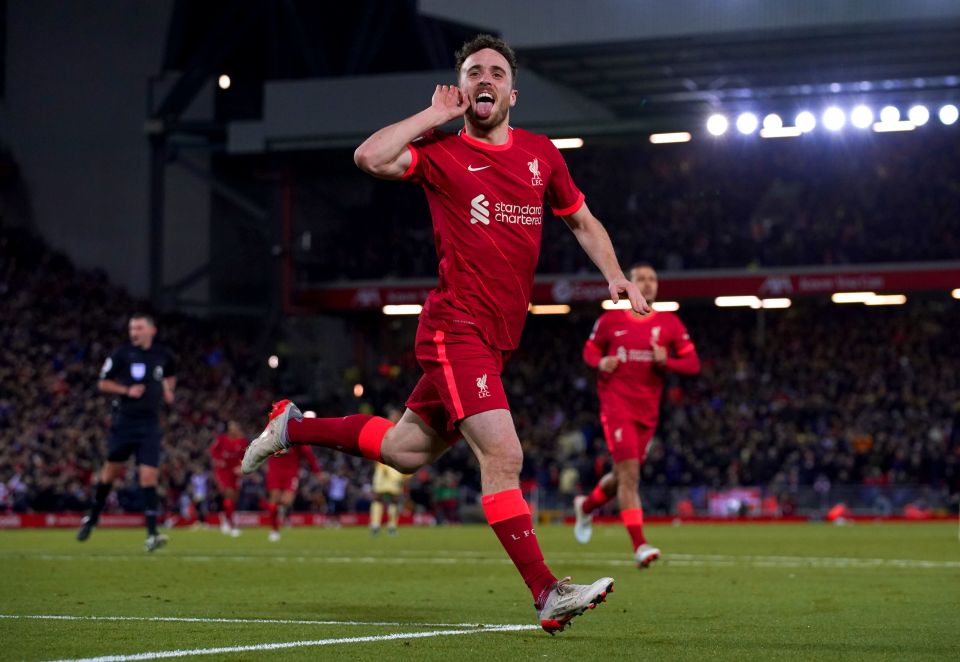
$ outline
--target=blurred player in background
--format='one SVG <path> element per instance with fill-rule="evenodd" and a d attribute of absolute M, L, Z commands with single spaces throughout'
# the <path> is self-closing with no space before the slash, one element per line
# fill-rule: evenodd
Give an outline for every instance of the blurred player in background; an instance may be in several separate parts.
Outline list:
<path fill-rule="evenodd" d="M 248 443 L 238 422 L 232 420 L 228 422 L 226 431 L 219 433 L 209 448 L 209 452 L 214 470 L 214 475 L 222 494 L 223 502 L 223 510 L 221 514 L 221 530 L 224 534 L 238 537 L 241 531 L 236 527 L 235 510 L 241 472 L 240 466 L 244 451 Z"/>
<path fill-rule="evenodd" d="M 161 403 L 173 404 L 176 381 L 176 362 L 172 351 L 155 340 L 157 328 L 151 315 L 137 313 L 131 316 L 128 323 L 129 342 L 117 349 L 102 365 L 97 388 L 102 393 L 114 395 L 112 423 L 108 439 L 108 455 L 95 487 L 94 503 L 76 535 L 78 542 L 87 540 L 98 521 L 114 482 L 125 475 L 127 461 L 132 455 L 136 456 L 139 484 L 143 494 L 147 536 L 144 548 L 150 553 L 166 544 L 168 537 L 157 532 L 158 499 L 157 486 L 162 434 L 159 418 Z"/>
<path fill-rule="evenodd" d="M 374 499 L 370 508 L 370 531 L 372 535 L 377 535 L 380 531 L 385 504 L 388 518 L 387 527 L 388 534 L 394 537 L 397 533 L 399 514 L 399 507 L 404 495 L 404 483 L 408 477 L 393 468 L 381 463 L 375 463 L 372 485 Z"/>
<path fill-rule="evenodd" d="M 250 473 L 276 451 L 307 442 L 383 462 L 407 474 L 434 460 L 463 436 L 479 461 L 486 519 L 530 590 L 542 629 L 552 633 L 562 630 L 571 619 L 604 600 L 614 583 L 608 576 L 584 586 L 557 579 L 545 564 L 528 507 L 518 486 L 523 454 L 500 377 L 504 364 L 517 347 L 527 315 L 540 248 L 545 203 L 562 219 L 603 275 L 614 301 L 624 292 L 638 314 L 650 311 L 635 285 L 625 278 L 605 229 L 586 206 L 583 195 L 573 182 L 562 155 L 547 137 L 509 126 L 509 111 L 517 100 L 515 54 L 503 40 L 483 34 L 465 43 L 456 56 L 457 85 L 437 85 L 428 108 L 372 134 L 354 153 L 359 168 L 379 178 L 411 181 L 423 186 L 430 208 L 439 263 L 439 285 L 429 295 L 420 317 L 414 352 L 424 373 L 407 402 L 407 410 L 396 425 L 384 418 L 363 415 L 307 420 L 289 400 L 276 403 L 265 431 L 248 447 L 242 470 Z M 464 127 L 454 134 L 441 131 L 439 127 L 463 117 Z"/>
<path fill-rule="evenodd" d="M 294 502 L 299 483 L 299 474 L 301 462 L 305 460 L 313 474 L 320 476 L 321 468 L 311 448 L 304 446 L 292 446 L 287 452 L 272 456 L 267 466 L 266 483 L 269 498 L 268 511 L 270 517 L 271 531 L 268 536 L 269 542 L 276 542 L 280 540 L 280 526 Z"/>
<path fill-rule="evenodd" d="M 196 519 L 194 523 L 194 528 L 206 528 L 208 525 L 207 521 L 209 489 L 209 477 L 203 466 L 198 463 L 191 470 L 189 485 L 189 491 Z"/>
<path fill-rule="evenodd" d="M 643 317 L 630 310 L 611 310 L 601 315 L 583 349 L 583 358 L 588 365 L 598 369 L 598 394 L 600 402 L 600 417 L 608 447 L 614 462 L 614 470 L 603 477 L 588 496 L 579 496 L 574 499 L 576 522 L 574 529 L 576 539 L 585 545 L 591 539 L 593 511 L 617 496 L 621 518 L 631 538 L 637 567 L 646 568 L 660 556 L 660 550 L 647 543 L 643 530 L 643 513 L 639 493 L 639 470 L 658 422 L 664 375 L 669 372 L 695 376 L 700 370 L 700 360 L 685 328 L 678 316 L 671 312 L 653 312 Z M 647 263 L 639 263 L 630 270 L 631 278 L 649 303 L 656 301 L 658 282 L 656 271 Z"/>
<path fill-rule="evenodd" d="M 389 466 L 376 462 L 374 468 L 372 483 L 373 500 L 370 507 L 370 531 L 373 536 L 379 534 L 383 518 L 384 506 L 386 506 L 388 518 L 388 534 L 392 536 L 396 535 L 398 530 L 399 508 L 405 492 L 405 482 L 409 477 Z M 392 406 L 387 408 L 387 420 L 395 424 L 400 420 L 403 412 Z"/>

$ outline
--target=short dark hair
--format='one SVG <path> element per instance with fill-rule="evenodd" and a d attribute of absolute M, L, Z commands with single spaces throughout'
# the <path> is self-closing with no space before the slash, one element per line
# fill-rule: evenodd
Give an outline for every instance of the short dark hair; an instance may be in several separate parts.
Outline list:
<path fill-rule="evenodd" d="M 655 267 L 649 262 L 644 261 L 640 261 L 632 264 L 628 271 L 629 274 L 635 269 L 644 268 L 648 268 L 652 270 L 656 273 Z"/>
<path fill-rule="evenodd" d="M 151 326 L 156 326 L 154 318 L 151 314 L 142 312 L 135 312 L 130 316 L 130 320 L 141 319 L 147 321 Z"/>
<path fill-rule="evenodd" d="M 515 83 L 517 75 L 517 62 L 516 55 L 512 48 L 501 38 L 488 34 L 479 34 L 464 43 L 455 55 L 456 60 L 455 69 L 459 76 L 464 61 L 471 55 L 483 49 L 491 49 L 502 55 L 507 61 L 510 66 L 512 75 L 512 79 Z"/>

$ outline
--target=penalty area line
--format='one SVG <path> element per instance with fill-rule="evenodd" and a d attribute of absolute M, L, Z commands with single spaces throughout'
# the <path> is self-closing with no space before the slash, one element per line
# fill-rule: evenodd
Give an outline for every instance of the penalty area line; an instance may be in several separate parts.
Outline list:
<path fill-rule="evenodd" d="M 428 623 L 385 621 L 319 620 L 295 619 L 233 618 L 209 617 L 126 616 L 63 615 L 9 614 L 0 614 L 0 619 L 21 620 L 86 621 L 112 621 L 121 622 L 138 621 L 184 623 L 253 624 L 308 625 L 411 627 L 438 628 L 466 628 L 471 629 L 509 627 L 509 624 L 473 623 Z"/>
<path fill-rule="evenodd" d="M 376 642 L 494 632 L 510 632 L 541 629 L 539 625 L 500 625 L 469 630 L 464 629 L 452 630 L 437 630 L 425 632 L 414 632 L 356 637 L 334 638 L 223 647 L 157 651 L 134 654 L 111 655 L 83 658 L 66 658 L 53 662 L 125 662 L 205 655 L 268 651 L 296 648 L 344 644 Z"/>

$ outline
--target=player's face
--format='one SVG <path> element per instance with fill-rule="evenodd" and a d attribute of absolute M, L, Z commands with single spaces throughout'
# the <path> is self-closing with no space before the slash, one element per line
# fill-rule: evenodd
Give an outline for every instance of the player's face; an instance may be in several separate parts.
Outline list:
<path fill-rule="evenodd" d="M 512 87 L 512 75 L 509 63 L 500 53 L 491 49 L 483 49 L 467 57 L 461 68 L 459 86 L 469 102 L 469 107 L 466 113 L 467 120 L 476 126 L 485 129 L 492 129 L 507 121 L 509 110 L 516 102 L 517 92 Z"/>
<path fill-rule="evenodd" d="M 156 328 L 147 319 L 135 318 L 130 320 L 128 329 L 131 343 L 135 346 L 140 347 L 145 347 L 150 345 L 156 332 Z"/>
<path fill-rule="evenodd" d="M 649 267 L 638 267 L 631 270 L 631 280 L 638 288 L 649 304 L 656 301 L 658 286 L 658 280 L 656 271 Z"/>

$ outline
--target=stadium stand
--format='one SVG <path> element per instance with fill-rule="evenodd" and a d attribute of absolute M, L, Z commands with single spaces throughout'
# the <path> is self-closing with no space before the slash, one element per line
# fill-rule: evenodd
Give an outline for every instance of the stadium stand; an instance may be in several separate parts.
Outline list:
<path fill-rule="evenodd" d="M 697 379 L 671 379 L 665 393 L 661 427 L 643 470 L 643 489 L 650 513 L 672 514 L 688 505 L 706 512 L 710 492 L 754 486 L 777 499 L 779 512 L 818 511 L 842 498 L 873 512 L 899 513 L 907 505 L 942 508 L 956 503 L 960 478 L 960 356 L 952 335 L 960 325 L 960 311 L 953 300 L 927 297 L 894 308 L 847 307 L 801 300 L 790 310 L 759 313 L 692 305 L 680 311 L 705 362 Z M 112 345 L 123 337 L 127 316 L 138 303 L 100 273 L 78 269 L 24 229 L 1 228 L 0 239 L 0 465 L 0 510 L 20 512 L 79 510 L 86 506 L 92 474 L 102 456 L 109 411 L 108 400 L 95 391 L 97 369 Z M 543 508 L 565 509 L 570 495 L 605 472 L 608 459 L 597 421 L 593 377 L 578 356 L 596 314 L 592 307 L 561 318 L 531 317 L 521 348 L 507 369 L 506 381 L 526 456 L 523 479 Z M 159 320 L 161 335 L 179 354 L 181 367 L 176 405 L 166 418 L 166 451 L 161 480 L 168 512 L 190 518 L 186 495 L 192 473 L 209 471 L 206 448 L 231 417 L 252 433 L 260 428 L 273 394 L 242 337 L 193 318 L 172 317 Z M 456 519 L 449 511 L 450 485 L 458 485 L 460 501 L 471 504 L 479 488 L 479 474 L 464 444 L 457 445 L 434 466 L 414 476 L 410 498 L 422 510 L 431 510 L 435 497 L 444 519 Z M 408 352 L 384 355 L 377 365 L 344 373 L 335 392 L 346 393 L 358 379 L 367 387 L 357 406 L 374 412 L 401 405 L 418 373 Z M 350 478 L 349 509 L 366 508 L 370 469 L 361 462 L 320 454 L 326 473 L 345 471 Z M 304 474 L 297 503 L 298 509 L 322 511 L 324 484 Z M 258 509 L 263 493 L 258 476 L 244 483 L 240 508 Z M 306 403 L 322 417 L 342 410 L 342 395 Z M 119 493 L 113 508 L 137 510 L 137 489 Z"/>
<path fill-rule="evenodd" d="M 960 254 L 960 202 L 951 173 L 960 168 L 960 145 L 941 134 L 946 128 L 928 127 L 926 134 L 848 134 L 830 140 L 801 138 L 793 142 L 745 140 L 718 144 L 652 145 L 632 140 L 594 139 L 583 148 L 564 152 L 574 177 L 595 214 L 604 221 L 621 256 L 643 255 L 652 246 L 662 270 L 833 265 L 950 260 Z M 355 184 L 369 194 L 347 196 L 349 214 L 331 212 L 322 201 L 333 196 L 332 185 L 317 179 L 318 162 L 348 162 L 349 155 L 338 153 L 318 156 L 301 169 L 296 192 L 298 229 L 313 232 L 313 248 L 301 255 L 299 278 L 311 282 L 392 277 L 434 277 L 436 265 L 426 204 L 418 187 L 393 183 Z M 568 231 L 546 224 L 539 273 L 593 273 L 593 267 Z M 343 245 L 362 247 L 352 252 L 335 249 Z M 372 231 L 379 240 L 366 241 Z"/>

